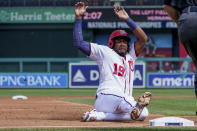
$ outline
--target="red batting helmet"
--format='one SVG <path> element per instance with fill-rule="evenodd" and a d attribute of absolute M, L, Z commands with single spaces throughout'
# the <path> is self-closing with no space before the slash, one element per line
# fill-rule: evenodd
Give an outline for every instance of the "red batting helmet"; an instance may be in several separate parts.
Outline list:
<path fill-rule="evenodd" d="M 131 37 L 129 37 L 127 32 L 123 30 L 116 30 L 112 32 L 109 38 L 109 48 L 113 48 L 114 43 L 113 39 L 114 41 L 114 38 L 119 37 L 125 37 L 127 40 L 129 44 L 130 38 Z"/>

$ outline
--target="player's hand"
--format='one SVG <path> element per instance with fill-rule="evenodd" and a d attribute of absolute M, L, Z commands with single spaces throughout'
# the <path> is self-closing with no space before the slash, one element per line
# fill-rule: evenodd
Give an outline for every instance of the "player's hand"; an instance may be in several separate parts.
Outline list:
<path fill-rule="evenodd" d="M 78 18 L 82 18 L 82 17 L 86 11 L 86 9 L 89 7 L 84 5 L 86 4 L 83 2 L 77 2 L 75 5 L 75 17 Z"/>
<path fill-rule="evenodd" d="M 119 19 L 124 20 L 130 19 L 129 18 L 129 17 L 127 13 L 123 7 L 121 6 L 114 6 L 114 11 L 116 15 L 117 15 Z"/>

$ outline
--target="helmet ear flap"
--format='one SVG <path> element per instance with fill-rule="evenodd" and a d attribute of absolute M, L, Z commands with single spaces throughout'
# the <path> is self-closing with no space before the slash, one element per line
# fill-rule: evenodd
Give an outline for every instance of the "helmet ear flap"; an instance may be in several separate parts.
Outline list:
<path fill-rule="evenodd" d="M 113 48 L 114 43 L 113 40 L 110 39 L 109 42 L 109 48 Z"/>

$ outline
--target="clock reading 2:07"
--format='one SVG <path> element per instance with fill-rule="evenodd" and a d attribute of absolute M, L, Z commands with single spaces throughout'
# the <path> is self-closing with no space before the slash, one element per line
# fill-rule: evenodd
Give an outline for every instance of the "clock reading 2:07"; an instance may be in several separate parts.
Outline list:
<path fill-rule="evenodd" d="M 140 8 L 134 7 L 136 8 L 127 7 L 129 8 L 125 8 L 125 9 L 130 17 L 139 25 L 143 28 L 177 28 L 177 26 L 176 24 L 172 22 L 171 18 L 166 14 L 168 13 L 164 11 L 162 7 L 155 8 L 151 7 Z M 107 8 L 98 7 L 94 8 L 88 8 L 86 13 L 84 14 L 83 19 L 83 27 L 86 28 L 101 28 L 101 29 L 105 28 L 109 28 L 113 29 L 117 28 L 121 28 L 126 29 L 124 28 L 129 28 L 126 23 L 118 18 L 115 14 L 113 10 L 114 9 L 109 7 Z"/>
<path fill-rule="evenodd" d="M 86 12 L 84 15 L 83 19 L 86 20 L 99 20 L 101 18 L 102 14 L 102 12 L 100 11 L 95 11 L 91 12 Z"/>
<path fill-rule="evenodd" d="M 145 22 L 152 21 L 150 22 L 167 21 L 172 21 L 165 11 L 164 12 L 163 8 L 150 8 L 146 7 L 148 8 L 125 8 L 125 9 L 130 17 L 131 16 L 134 21 L 141 22 Z M 112 8 L 91 8 L 87 10 L 87 11 L 84 15 L 83 19 L 86 21 L 106 21 L 120 21 L 114 13 Z"/>

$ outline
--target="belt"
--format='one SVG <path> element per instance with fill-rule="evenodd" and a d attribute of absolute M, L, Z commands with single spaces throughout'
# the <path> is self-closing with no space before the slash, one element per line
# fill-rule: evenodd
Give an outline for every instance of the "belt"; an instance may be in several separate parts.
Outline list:
<path fill-rule="evenodd" d="M 183 9 L 182 13 L 197 12 L 197 6 L 191 6 L 189 7 L 188 7 L 184 9 Z"/>

